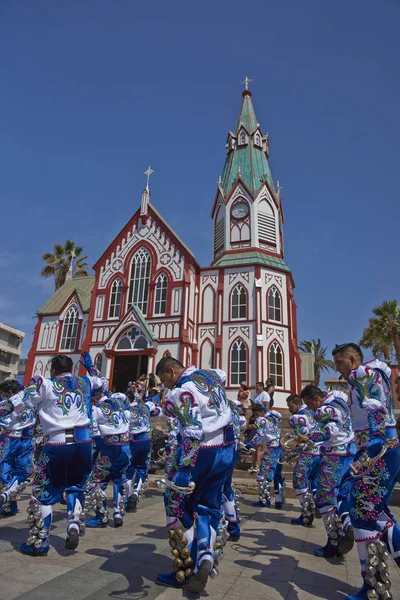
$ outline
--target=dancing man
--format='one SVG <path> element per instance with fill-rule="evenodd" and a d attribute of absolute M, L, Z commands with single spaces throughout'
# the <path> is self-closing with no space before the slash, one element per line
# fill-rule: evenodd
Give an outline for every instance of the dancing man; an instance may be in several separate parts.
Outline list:
<path fill-rule="evenodd" d="M 165 357 L 157 364 L 156 374 L 171 391 L 165 403 L 166 412 L 177 419 L 179 426 L 179 438 L 176 461 L 177 469 L 172 482 L 166 482 L 168 487 L 164 497 L 171 550 L 174 557 L 174 572 L 166 575 L 158 574 L 157 581 L 162 585 L 179 587 L 187 583 L 189 592 L 197 594 L 204 590 L 210 574 L 216 574 L 215 567 L 222 548 L 222 542 L 218 535 L 218 525 L 221 517 L 222 487 L 229 474 L 233 460 L 235 440 L 231 423 L 231 413 L 225 393 L 226 374 L 219 370 L 198 370 L 194 367 L 185 368 L 180 362 L 171 357 Z"/>
<path fill-rule="evenodd" d="M 89 370 L 89 377 L 73 377 L 71 373 L 73 366 L 71 358 L 66 355 L 57 355 L 51 361 L 51 378 L 34 377 L 24 392 L 23 399 L 16 395 L 10 399 L 17 413 L 23 412 L 30 402 L 36 407 L 45 438 L 45 442 L 36 468 L 31 499 L 28 509 L 28 518 L 31 528 L 27 542 L 21 545 L 21 552 L 30 555 L 46 555 L 50 549 L 49 538 L 52 519 L 53 505 L 62 500 L 65 491 L 68 514 L 67 536 L 65 544 L 66 549 L 74 550 L 78 545 L 82 525 L 82 510 L 84 489 L 92 468 L 92 443 L 90 426 L 91 418 L 91 389 L 102 387 L 103 381 L 96 373 L 89 353 L 82 353 L 83 362 Z"/>
<path fill-rule="evenodd" d="M 0 404 L 0 435 L 3 436 L 0 464 L 0 488 L 2 492 L 0 496 L 0 514 L 5 517 L 14 516 L 18 511 L 17 499 L 19 495 L 28 484 L 33 471 L 34 445 L 34 434 L 36 419 L 36 411 L 29 401 L 23 405 L 23 410 L 17 413 L 14 409 L 13 402 L 21 401 L 24 394 L 19 383 L 15 380 L 7 380 L 2 386 L 2 394 L 4 399 Z"/>
<path fill-rule="evenodd" d="M 388 505 L 395 483 L 400 480 L 400 450 L 393 409 L 390 378 L 391 371 L 387 364 L 377 360 L 369 361 L 363 364 L 363 355 L 359 345 L 352 343 L 348 343 L 336 347 L 332 352 L 336 369 L 348 382 L 350 389 L 350 408 L 353 420 L 357 450 L 350 478 L 350 517 L 354 529 L 361 566 L 363 585 L 355 596 L 348 596 L 346 600 L 374 600 L 391 598 L 387 559 L 389 551 L 397 565 L 400 567 L 400 528 L 390 511 Z"/>
<path fill-rule="evenodd" d="M 344 554 L 350 551 L 354 544 L 354 533 L 350 523 L 349 512 L 349 487 L 344 478 L 348 472 L 355 453 L 354 434 L 346 394 L 338 391 L 328 393 L 313 385 L 308 385 L 301 391 L 301 398 L 314 413 L 318 428 L 305 435 L 301 434 L 297 436 L 297 441 L 302 442 L 310 441 L 321 445 L 321 452 L 319 482 L 317 493 L 316 504 L 323 520 L 328 537 L 327 544 L 321 548 L 316 548 L 314 552 L 316 556 L 327 558 Z"/>
<path fill-rule="evenodd" d="M 93 407 L 92 421 L 95 429 L 100 433 L 103 443 L 97 456 L 87 485 L 88 493 L 86 500 L 88 505 L 92 504 L 96 510 L 94 519 L 85 521 L 87 527 L 106 527 L 108 523 L 108 518 L 106 490 L 109 481 L 113 482 L 113 519 L 115 528 L 123 525 L 123 518 L 125 511 L 125 501 L 124 488 L 126 480 L 126 473 L 130 460 L 129 434 L 130 414 L 127 395 L 118 393 L 111 395 L 104 393 L 102 397 Z"/>
<path fill-rule="evenodd" d="M 256 478 L 259 492 L 259 501 L 254 503 L 253 506 L 271 507 L 270 487 L 270 483 L 274 480 L 275 502 L 275 509 L 282 509 L 284 498 L 284 493 L 282 473 L 282 464 L 279 462 L 282 454 L 282 449 L 280 441 L 280 425 L 281 415 L 279 412 L 271 410 L 266 411 L 260 403 L 253 405 L 253 413 L 255 417 L 256 433 L 250 442 L 246 444 L 246 448 L 261 447 L 264 440 L 266 443 L 266 447 L 262 456 L 258 473 Z"/>
<path fill-rule="evenodd" d="M 147 478 L 150 462 L 151 445 L 150 434 L 151 428 L 150 417 L 154 417 L 161 416 L 162 412 L 161 408 L 151 401 L 136 400 L 129 404 L 130 418 L 130 463 L 127 470 L 126 491 L 126 507 L 127 511 L 132 511 L 136 510 L 138 504 Z"/>

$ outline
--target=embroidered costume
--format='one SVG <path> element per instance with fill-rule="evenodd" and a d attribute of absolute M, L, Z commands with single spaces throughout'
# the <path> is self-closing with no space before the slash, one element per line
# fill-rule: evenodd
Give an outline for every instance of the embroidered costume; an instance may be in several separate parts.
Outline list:
<path fill-rule="evenodd" d="M 87 485 L 88 493 L 86 500 L 95 507 L 96 511 L 94 519 L 86 520 L 86 526 L 91 527 L 103 527 L 107 525 L 108 521 L 107 500 L 105 491 L 109 481 L 113 482 L 113 518 L 115 527 L 122 526 L 125 509 L 125 501 L 124 488 L 126 480 L 126 473 L 130 460 L 129 434 L 130 416 L 128 399 L 125 395 L 116 393 L 109 397 L 105 394 L 93 408 L 92 419 L 94 427 L 100 433 L 103 443 L 97 456 Z"/>
<path fill-rule="evenodd" d="M 231 409 L 233 430 L 234 431 L 235 445 L 234 459 L 231 468 L 230 472 L 223 486 L 223 504 L 224 520 L 226 524 L 226 532 L 227 536 L 230 541 L 238 541 L 240 537 L 240 520 L 239 515 L 240 511 L 239 504 L 236 493 L 232 486 L 232 482 L 233 472 L 240 457 L 240 438 L 241 430 L 246 427 L 246 418 L 242 413 L 242 405 L 240 401 L 229 400 L 229 405 Z"/>
<path fill-rule="evenodd" d="M 22 544 L 21 552 L 32 555 L 47 554 L 50 547 L 49 538 L 52 519 L 53 505 L 61 500 L 66 493 L 68 517 L 66 548 L 73 549 L 77 547 L 83 524 L 81 519 L 84 489 L 92 468 L 92 444 L 90 427 L 91 415 L 91 388 L 101 387 L 103 383 L 102 379 L 96 375 L 85 377 L 74 377 L 69 373 L 62 373 L 50 379 L 34 377 L 24 392 L 23 398 L 13 398 L 12 402 L 16 413 L 22 412 L 31 404 L 36 406 L 45 439 L 45 443 L 36 467 L 32 490 L 32 495 L 28 510 L 28 521 L 31 525 L 30 534 L 26 543 Z M 82 356 L 85 363 L 94 367 L 89 354 L 85 352 Z"/>
<path fill-rule="evenodd" d="M 281 415 L 278 411 L 268 410 L 265 415 L 256 419 L 255 424 L 257 426 L 255 437 L 245 446 L 249 448 L 262 444 L 264 440 L 267 445 L 261 459 L 259 470 L 256 479 L 258 484 L 259 496 L 259 502 L 253 505 L 271 506 L 270 487 L 270 483 L 274 480 L 275 502 L 275 508 L 281 509 L 284 501 L 284 481 L 282 475 L 282 464 L 279 462 L 281 457 L 282 451 L 280 440 L 280 425 Z"/>
<path fill-rule="evenodd" d="M 134 401 L 129 405 L 130 417 L 129 440 L 130 438 L 130 452 L 131 456 L 126 475 L 126 506 L 127 510 L 135 510 L 141 497 L 141 493 L 144 488 L 146 481 L 150 464 L 151 441 L 150 436 L 151 427 L 150 416 L 160 416 L 163 410 L 151 401 L 147 401 L 142 403 Z"/>
<path fill-rule="evenodd" d="M 292 524 L 298 524 L 306 526 L 311 526 L 314 518 L 315 510 L 315 505 L 314 496 L 318 487 L 318 483 L 320 463 L 320 446 L 317 442 L 310 446 L 303 445 L 297 459 L 293 472 L 293 485 L 296 495 L 299 500 L 302 511 L 300 517 L 296 519 L 292 519 Z M 317 426 L 316 420 L 313 412 L 304 403 L 299 409 L 297 413 L 292 415 L 289 420 L 289 424 L 292 428 L 295 435 L 304 435 L 308 436 Z"/>
<path fill-rule="evenodd" d="M 395 483 L 400 480 L 400 450 L 396 430 L 390 381 L 391 370 L 384 362 L 373 360 L 361 365 L 350 372 L 348 379 L 350 390 L 350 405 L 357 447 L 353 471 L 353 477 L 349 477 L 350 485 L 350 517 L 354 530 L 359 554 L 364 585 L 356 596 L 348 596 L 349 600 L 355 599 L 380 598 L 380 594 L 389 593 L 390 583 L 387 566 L 387 548 L 396 563 L 400 567 L 400 528 L 390 511 L 388 505 Z"/>
<path fill-rule="evenodd" d="M 14 516 L 18 511 L 17 499 L 19 495 L 28 484 L 33 471 L 34 445 L 34 436 L 36 417 L 36 411 L 29 400 L 18 414 L 14 409 L 13 402 L 20 402 L 25 392 L 21 391 L 9 399 L 4 399 L 0 404 L 0 444 L 1 448 L 0 465 L 0 514 L 4 516 Z"/>
<path fill-rule="evenodd" d="M 349 487 L 345 476 L 348 472 L 355 453 L 354 434 L 346 394 L 339 391 L 326 393 L 325 400 L 315 413 L 315 417 L 318 428 L 309 434 L 309 439 L 315 443 L 320 444 L 321 450 L 320 468 L 316 504 L 323 520 L 328 536 L 327 546 L 314 550 L 317 556 L 329 557 L 349 552 L 354 544 L 354 534 L 350 525 L 349 512 Z"/>
<path fill-rule="evenodd" d="M 218 533 L 218 527 L 221 516 L 222 494 L 222 486 L 227 479 L 232 467 L 235 442 L 233 432 L 231 412 L 225 393 L 226 374 L 220 370 L 198 370 L 190 366 L 181 375 L 165 402 L 165 412 L 175 418 L 179 425 L 179 433 L 175 459 L 177 470 L 173 480 L 173 485 L 187 489 L 191 480 L 196 485 L 193 493 L 183 495 L 172 488 L 167 489 L 164 496 L 167 521 L 169 528 L 171 551 L 175 558 L 174 565 L 176 572 L 166 575 L 158 575 L 157 581 L 165 585 L 175 585 L 183 584 L 188 580 L 188 590 L 192 593 L 198 593 L 204 589 L 208 576 L 215 568 L 222 551 L 222 541 Z"/>

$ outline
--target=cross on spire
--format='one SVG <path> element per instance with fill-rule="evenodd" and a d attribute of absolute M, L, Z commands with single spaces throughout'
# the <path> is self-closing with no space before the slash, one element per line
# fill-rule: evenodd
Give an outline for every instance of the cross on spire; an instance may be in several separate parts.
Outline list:
<path fill-rule="evenodd" d="M 244 80 L 240 83 L 245 85 L 245 90 L 248 90 L 248 85 L 251 81 L 252 83 L 252 79 L 250 79 L 246 76 Z"/>
<path fill-rule="evenodd" d="M 143 173 L 147 176 L 147 180 L 146 189 L 149 190 L 149 181 L 151 174 L 155 171 L 150 168 L 150 165 L 147 170 Z"/>

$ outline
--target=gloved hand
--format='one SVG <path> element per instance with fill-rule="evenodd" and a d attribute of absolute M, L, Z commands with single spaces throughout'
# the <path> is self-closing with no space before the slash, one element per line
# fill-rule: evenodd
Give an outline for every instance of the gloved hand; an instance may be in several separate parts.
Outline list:
<path fill-rule="evenodd" d="M 378 455 L 378 454 L 382 448 L 383 444 L 383 439 L 380 437 L 376 437 L 378 438 L 373 438 L 368 446 L 367 445 L 366 451 L 369 457 L 373 458 Z"/>
<path fill-rule="evenodd" d="M 173 482 L 176 486 L 181 487 L 187 487 L 190 481 L 190 471 L 186 469 L 180 469 L 179 468 L 173 479 Z"/>
<path fill-rule="evenodd" d="M 87 371 L 90 375 L 97 375 L 98 372 L 94 365 L 93 361 L 89 353 L 88 352 L 84 352 L 80 355 L 82 360 L 79 361 L 82 365 Z"/>

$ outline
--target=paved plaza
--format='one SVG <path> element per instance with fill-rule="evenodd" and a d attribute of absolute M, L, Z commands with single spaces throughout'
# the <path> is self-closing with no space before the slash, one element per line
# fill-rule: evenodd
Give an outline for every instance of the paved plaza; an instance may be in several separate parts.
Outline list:
<path fill-rule="evenodd" d="M 21 511 L 16 517 L 0 520 L 0 600 L 102 600 L 109 599 L 130 600 L 144 598 L 151 600 L 174 600 L 186 595 L 184 591 L 160 587 L 154 583 L 157 572 L 169 572 L 172 564 L 164 523 L 164 513 L 161 493 L 154 489 L 148 489 L 137 513 L 127 515 L 122 529 L 112 528 L 89 530 L 76 552 L 67 552 L 64 548 L 66 522 L 64 506 L 56 505 L 51 541 L 52 549 L 47 557 L 35 558 L 24 556 L 17 551 L 28 530 L 25 519 L 28 496 L 20 503 Z M 319 520 L 314 528 L 307 529 L 290 525 L 290 519 L 299 513 L 290 498 L 284 512 L 252 507 L 255 496 L 241 497 L 242 537 L 238 543 L 227 544 L 219 575 L 216 579 L 210 580 L 202 596 L 218 600 L 225 598 L 232 600 L 309 600 L 314 599 L 339 600 L 360 584 L 358 557 L 355 548 L 343 561 L 336 559 L 328 561 L 313 556 L 313 547 L 325 542 L 322 524 Z M 395 600 L 400 600 L 400 575 L 394 564 L 390 564 Z M 399 518 L 400 508 L 393 508 Z"/>

